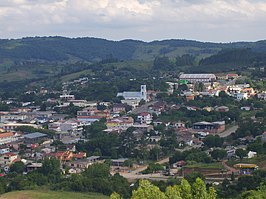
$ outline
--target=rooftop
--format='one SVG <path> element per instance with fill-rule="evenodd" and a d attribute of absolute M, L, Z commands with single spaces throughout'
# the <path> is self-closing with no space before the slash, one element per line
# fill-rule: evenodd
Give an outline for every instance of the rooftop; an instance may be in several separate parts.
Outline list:
<path fill-rule="evenodd" d="M 31 139 L 39 138 L 44 137 L 48 136 L 46 135 L 48 134 L 39 133 L 41 132 L 34 132 L 36 133 L 32 133 L 24 135 L 24 138 Z"/>
<path fill-rule="evenodd" d="M 194 79 L 209 78 L 214 78 L 215 80 L 216 76 L 213 74 L 183 74 L 178 78 L 183 79 Z"/>

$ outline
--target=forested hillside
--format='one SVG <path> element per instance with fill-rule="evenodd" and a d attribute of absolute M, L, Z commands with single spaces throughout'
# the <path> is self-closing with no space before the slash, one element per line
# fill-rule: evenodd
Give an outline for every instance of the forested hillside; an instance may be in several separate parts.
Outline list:
<path fill-rule="evenodd" d="M 9 40 L 5 39 L 0 40 L 0 87 L 8 89 L 10 85 L 9 82 L 15 82 L 19 85 L 24 85 L 36 81 L 54 79 L 60 77 L 71 79 L 72 75 L 75 77 L 86 75 L 92 71 L 96 71 L 101 70 L 105 67 L 122 68 L 161 72 L 167 72 L 171 71 L 180 72 L 223 72 L 233 70 L 242 70 L 243 67 L 257 67 L 266 65 L 266 41 L 250 42 L 222 43 L 215 43 L 173 39 L 169 40 L 147 42 L 132 40 L 113 41 L 95 38 L 76 38 L 54 37 L 36 37 L 32 38 L 12 39 Z"/>

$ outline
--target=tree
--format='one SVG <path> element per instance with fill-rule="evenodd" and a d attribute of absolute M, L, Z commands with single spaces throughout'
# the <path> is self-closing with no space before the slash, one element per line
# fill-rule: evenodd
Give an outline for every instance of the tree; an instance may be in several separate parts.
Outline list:
<path fill-rule="evenodd" d="M 185 179 L 190 183 L 192 183 L 196 181 L 196 179 L 199 179 L 197 178 L 205 180 L 205 178 L 202 173 L 198 172 L 193 172 L 191 173 L 190 173 L 186 175 L 185 174 Z"/>
<path fill-rule="evenodd" d="M 236 149 L 235 153 L 240 159 L 241 161 L 246 155 L 247 157 L 248 152 L 246 150 L 242 149 Z"/>
<path fill-rule="evenodd" d="M 133 191 L 131 199 L 162 199 L 166 199 L 166 197 L 164 193 L 160 191 L 160 190 L 157 186 L 153 185 L 147 180 L 140 180 L 138 189 Z"/>
<path fill-rule="evenodd" d="M 117 193 L 115 192 L 111 194 L 110 199 L 122 199 L 122 197 Z"/>
<path fill-rule="evenodd" d="M 180 189 L 181 187 L 181 193 L 182 199 L 192 199 L 191 186 L 187 180 L 186 179 L 182 179 L 181 182 Z"/>
<path fill-rule="evenodd" d="M 226 157 L 227 154 L 225 150 L 221 149 L 216 149 L 211 152 L 211 157 L 216 160 L 220 160 Z"/>
<path fill-rule="evenodd" d="M 260 185 L 259 189 L 257 190 L 255 190 L 247 191 L 242 194 L 242 198 L 245 199 L 266 199 L 266 186 L 264 185 Z"/>
<path fill-rule="evenodd" d="M 220 147 L 222 146 L 224 141 L 222 137 L 221 139 L 218 135 L 213 136 L 215 135 L 210 135 L 206 136 L 203 140 L 203 141 L 206 146 L 210 148 L 213 147 Z"/>
<path fill-rule="evenodd" d="M 48 177 L 48 181 L 53 183 L 58 182 L 61 176 L 60 161 L 55 158 L 49 158 L 51 159 L 45 158 L 43 162 L 43 165 L 40 171 L 42 174 Z"/>
<path fill-rule="evenodd" d="M 19 161 L 17 162 L 15 162 L 15 163 L 11 165 L 10 170 L 11 172 L 22 173 L 25 171 L 25 164 L 23 162 Z"/>
<path fill-rule="evenodd" d="M 216 191 L 214 187 L 210 187 L 209 190 L 208 195 L 208 199 L 216 199 L 217 198 L 217 194 Z"/>
<path fill-rule="evenodd" d="M 166 189 L 165 196 L 166 194 L 167 199 L 182 199 L 181 194 L 181 190 L 179 186 L 175 185 L 176 186 L 168 186 Z"/>
<path fill-rule="evenodd" d="M 193 199 L 208 199 L 208 194 L 206 190 L 206 186 L 204 182 L 199 178 L 197 178 L 195 182 L 194 182 L 192 187 Z"/>

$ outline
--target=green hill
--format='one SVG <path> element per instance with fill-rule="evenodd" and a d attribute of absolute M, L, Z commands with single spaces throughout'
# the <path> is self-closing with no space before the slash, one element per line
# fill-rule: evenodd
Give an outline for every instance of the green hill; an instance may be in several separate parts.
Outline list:
<path fill-rule="evenodd" d="M 147 42 L 132 40 L 113 41 L 104 39 L 92 38 L 39 37 L 30 37 L 32 38 L 12 39 L 0 39 L 0 88 L 9 89 L 11 81 L 13 88 L 15 83 L 22 86 L 34 82 L 43 80 L 48 81 L 57 79 L 68 80 L 100 70 L 104 67 L 125 68 L 131 68 L 139 70 L 157 70 L 168 71 L 172 69 L 179 71 L 190 72 L 222 72 L 237 69 L 248 66 L 262 66 L 266 65 L 266 41 L 250 42 L 222 43 L 198 42 L 200 41 L 174 39 L 168 40 Z M 160 61 L 158 66 L 154 67 L 154 60 L 159 57 L 165 57 L 169 58 L 168 65 Z"/>
<path fill-rule="evenodd" d="M 0 199 L 71 199 L 75 198 L 80 199 L 106 199 L 110 197 L 102 195 L 101 194 L 93 193 L 82 193 L 70 192 L 50 191 L 42 191 L 32 190 L 30 191 L 19 191 L 11 192 L 4 194 L 0 196 Z"/>

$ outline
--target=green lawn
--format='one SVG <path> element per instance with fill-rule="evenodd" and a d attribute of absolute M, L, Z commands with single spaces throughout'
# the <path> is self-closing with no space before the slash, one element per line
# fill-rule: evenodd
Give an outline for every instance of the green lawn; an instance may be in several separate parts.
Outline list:
<path fill-rule="evenodd" d="M 194 167 L 200 168 L 204 168 L 209 169 L 207 168 L 212 169 L 222 169 L 224 168 L 221 162 L 217 162 L 213 163 L 198 163 L 190 165 L 186 165 L 186 167 L 191 168 L 196 168 Z"/>
<path fill-rule="evenodd" d="M 93 193 L 84 193 L 70 192 L 50 191 L 32 190 L 28 190 L 26 191 L 19 191 L 11 192 L 4 194 L 0 196 L 0 199 L 75 199 L 106 199 L 110 197 L 102 195 L 101 194 Z"/>

